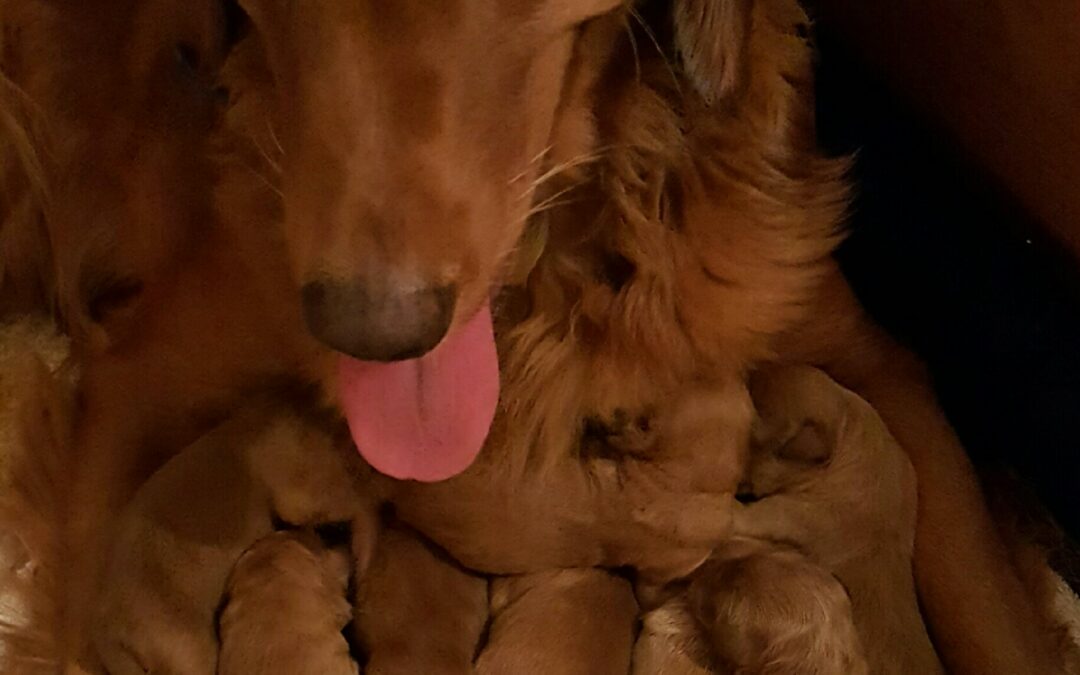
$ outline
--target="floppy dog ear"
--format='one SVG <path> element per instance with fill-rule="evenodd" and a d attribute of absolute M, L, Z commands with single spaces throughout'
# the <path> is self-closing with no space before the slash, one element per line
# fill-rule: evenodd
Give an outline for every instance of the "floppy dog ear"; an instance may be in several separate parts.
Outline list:
<path fill-rule="evenodd" d="M 685 73 L 707 103 L 711 104 L 725 97 L 738 87 L 745 67 L 744 55 L 749 41 L 752 0 L 673 0 L 673 22 L 675 47 L 682 61 Z"/>

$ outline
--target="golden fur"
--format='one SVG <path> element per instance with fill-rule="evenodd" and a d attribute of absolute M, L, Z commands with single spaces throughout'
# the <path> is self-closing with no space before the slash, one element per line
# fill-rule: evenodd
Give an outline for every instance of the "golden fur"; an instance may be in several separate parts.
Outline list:
<path fill-rule="evenodd" d="M 529 279 L 525 304 L 500 329 L 506 397 L 485 455 L 466 476 L 435 487 L 397 486 L 400 516 L 462 560 L 488 572 L 533 572 L 556 566 L 633 565 L 666 567 L 669 549 L 698 556 L 727 534 L 731 498 L 664 479 L 664 461 L 581 458 L 580 430 L 588 418 L 614 427 L 619 415 L 644 416 L 691 380 L 738 382 L 755 363 L 776 359 L 819 364 L 878 407 L 919 472 L 920 518 L 915 550 L 918 585 L 943 657 L 956 672 L 1048 672 L 1048 653 L 1037 616 L 1003 550 L 966 457 L 936 405 L 922 367 L 867 323 L 830 258 L 844 201 L 843 163 L 820 157 L 813 148 L 809 46 L 801 36 L 806 17 L 792 0 L 673 0 L 661 3 L 469 0 L 449 22 L 426 2 L 403 2 L 384 15 L 324 0 L 304 4 L 303 26 L 288 20 L 295 3 L 245 0 L 256 34 L 266 39 L 272 92 L 255 105 L 246 137 L 280 137 L 284 154 L 279 188 L 265 144 L 242 143 L 219 159 L 217 72 L 229 49 L 218 3 L 123 2 L 44 10 L 47 19 L 26 25 L 50 38 L 27 39 L 20 85 L 53 114 L 56 165 L 48 222 L 60 305 L 73 323 L 86 370 L 75 443 L 86 460 L 72 478 L 70 613 L 65 638 L 76 642 L 101 564 L 95 542 L 138 483 L 264 376 L 313 371 L 318 362 L 289 291 L 315 273 L 353 274 L 402 265 L 458 284 L 457 321 L 486 298 L 527 222 L 547 221 L 549 244 Z M 358 82 L 411 111 L 397 128 L 381 117 L 344 115 L 364 100 Z M 385 19 L 408 37 L 409 51 L 370 48 L 363 35 Z M 370 269 L 367 248 L 385 222 L 403 223 Z M 265 233 L 280 218 L 276 190 L 282 191 L 287 247 Z M 5 20 L 37 11 L 33 0 L 5 0 Z M 178 41 L 201 57 L 176 73 Z M 439 97 L 412 82 L 438 80 L 449 94 Z M 371 147 L 325 142 L 342 138 L 374 139 Z M 456 227 L 433 227 L 446 207 Z M 354 133 L 353 122 L 381 133 Z"/>
<path fill-rule="evenodd" d="M 222 675 L 248 675 L 252 673 L 292 673 L 298 675 L 357 675 L 359 671 L 342 632 L 353 614 L 345 593 L 352 569 L 352 559 L 343 551 L 325 547 L 310 531 L 276 533 L 259 541 L 241 556 L 230 576 L 226 604 L 220 618 L 221 651 L 216 672 Z"/>
<path fill-rule="evenodd" d="M 29 675 L 54 673 L 61 618 L 55 593 L 62 579 L 62 550 L 55 535 L 60 526 L 58 503 L 65 489 L 65 468 L 72 459 L 70 438 L 74 411 L 74 387 L 78 376 L 67 360 L 69 344 L 50 322 L 33 319 L 10 323 L 0 329 L 0 451 L 4 454 L 0 478 L 0 587 L 3 597 L 0 619 L 0 671 Z"/>
<path fill-rule="evenodd" d="M 629 581 L 600 570 L 559 570 L 496 580 L 492 582 L 492 614 L 488 641 L 476 662 L 477 675 L 512 675 L 518 673 L 560 673 L 568 675 L 622 675 L 629 671 L 638 607 Z"/>
<path fill-rule="evenodd" d="M 380 533 L 371 562 L 358 577 L 354 603 L 354 631 L 357 643 L 366 656 L 365 672 L 389 675 L 406 675 L 419 672 L 446 675 L 471 674 L 473 660 L 482 643 L 488 620 L 488 591 L 486 579 L 462 569 L 412 532 L 391 526 Z"/>
<path fill-rule="evenodd" d="M 762 372 L 751 383 L 760 419 L 755 429 L 755 448 L 750 464 L 747 487 L 759 499 L 739 510 L 735 522 L 735 534 L 793 545 L 838 578 L 850 594 L 855 626 L 863 644 L 870 673 L 944 673 L 923 623 L 916 594 L 912 564 L 916 519 L 916 479 L 909 461 L 869 405 L 819 372 L 804 367 Z"/>
<path fill-rule="evenodd" d="M 256 401 L 169 461 L 144 484 L 118 517 L 115 537 L 111 543 L 103 585 L 96 597 L 92 634 L 95 652 L 84 659 L 87 664 L 99 659 L 108 673 L 168 672 L 197 674 L 215 672 L 219 648 L 215 617 L 225 594 L 227 580 L 240 555 L 273 532 L 275 519 L 300 527 L 335 522 L 354 523 L 357 538 L 372 537 L 364 531 L 372 528 L 371 506 L 358 490 L 362 474 L 358 458 L 332 434 L 293 412 L 293 406 L 274 401 Z M 238 571 L 232 586 L 245 586 L 252 581 Z M 235 614 L 230 614 L 230 628 L 239 634 Z"/>
<path fill-rule="evenodd" d="M 864 647 L 852 617 L 852 600 L 835 577 L 797 551 L 773 544 L 748 541 L 736 541 L 722 549 L 699 573 L 687 593 L 691 603 L 691 612 L 704 627 L 703 634 L 716 656 L 718 672 L 777 674 L 791 673 L 868 675 L 877 672 L 868 666 Z"/>

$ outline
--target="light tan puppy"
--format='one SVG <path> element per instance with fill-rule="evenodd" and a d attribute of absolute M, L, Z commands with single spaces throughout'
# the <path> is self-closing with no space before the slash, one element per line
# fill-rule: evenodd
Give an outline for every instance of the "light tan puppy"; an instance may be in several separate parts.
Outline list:
<path fill-rule="evenodd" d="M 259 541 L 241 557 L 229 578 L 228 599 L 219 621 L 221 646 L 217 675 L 252 675 L 282 673 L 293 675 L 358 675 L 358 665 L 353 659 L 342 631 L 351 619 L 352 610 L 346 597 L 353 562 L 344 551 L 326 547 L 312 531 L 277 532 Z"/>
<path fill-rule="evenodd" d="M 642 628 L 633 650 L 632 675 L 716 675 L 715 657 L 712 649 L 702 632 L 700 624 L 687 606 L 684 597 L 676 596 L 642 616 Z"/>
<path fill-rule="evenodd" d="M 736 535 L 794 545 L 838 578 L 850 593 L 855 622 L 872 674 L 940 674 L 944 671 L 928 636 L 915 593 L 912 564 L 916 509 L 915 473 L 908 459 L 869 404 L 813 368 L 795 367 L 758 373 L 751 387 L 759 415 L 749 473 L 749 490 L 760 499 L 736 511 Z"/>
<path fill-rule="evenodd" d="M 724 547 L 695 577 L 687 593 L 688 604 L 704 628 L 707 640 L 713 645 L 721 672 L 746 673 L 865 675 L 870 672 L 852 616 L 852 604 L 844 588 L 834 576 L 793 549 L 764 542 L 741 540 Z"/>
<path fill-rule="evenodd" d="M 219 646 L 215 629 L 215 613 L 221 605 L 230 571 L 243 553 L 274 530 L 275 518 L 294 525 L 360 521 L 363 529 L 366 505 L 357 490 L 360 463 L 354 452 L 343 449 L 337 437 L 322 430 L 333 426 L 314 424 L 297 407 L 272 401 L 252 404 L 166 464 L 140 490 L 119 519 L 118 536 L 110 551 L 106 579 L 92 632 L 96 652 L 106 670 L 114 675 L 149 672 L 201 675 L 215 672 Z"/>
<path fill-rule="evenodd" d="M 642 633 L 635 647 L 634 675 L 695 675 L 739 673 L 790 675 L 867 675 L 868 667 L 852 617 L 851 604 L 844 588 L 832 575 L 793 549 L 760 541 L 738 540 L 726 546 L 696 573 L 687 590 L 645 616 Z"/>

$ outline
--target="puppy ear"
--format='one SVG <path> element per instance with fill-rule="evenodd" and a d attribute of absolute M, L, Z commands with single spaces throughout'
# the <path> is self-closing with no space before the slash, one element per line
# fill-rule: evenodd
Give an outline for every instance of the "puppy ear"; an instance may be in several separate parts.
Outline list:
<path fill-rule="evenodd" d="M 707 104 L 711 104 L 722 99 L 736 89 L 741 80 L 745 65 L 745 54 L 749 40 L 752 0 L 673 0 L 673 22 L 675 47 L 681 58 L 685 72 Z"/>

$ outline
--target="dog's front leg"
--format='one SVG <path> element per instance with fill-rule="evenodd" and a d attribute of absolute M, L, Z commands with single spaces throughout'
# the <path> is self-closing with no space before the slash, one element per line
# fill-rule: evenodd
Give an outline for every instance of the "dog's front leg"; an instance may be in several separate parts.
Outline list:
<path fill-rule="evenodd" d="M 568 457 L 540 471 L 514 476 L 503 473 L 503 468 L 481 463 L 460 476 L 439 484 L 396 483 L 393 498 L 399 517 L 447 550 L 469 568 L 491 574 L 508 575 L 546 571 L 553 568 L 596 567 L 680 568 L 704 559 L 715 545 L 724 540 L 730 531 L 732 494 L 689 493 L 661 478 L 662 471 L 649 462 L 605 460 L 584 461 Z"/>

